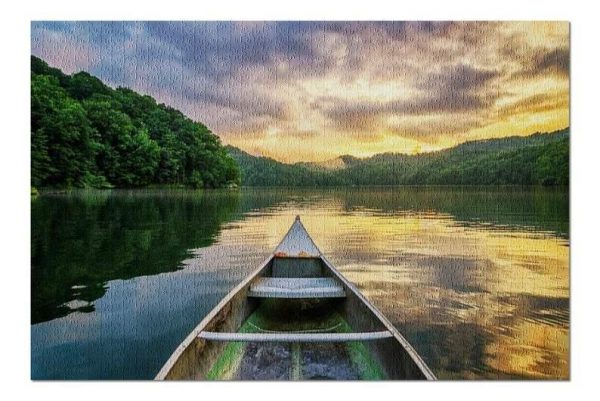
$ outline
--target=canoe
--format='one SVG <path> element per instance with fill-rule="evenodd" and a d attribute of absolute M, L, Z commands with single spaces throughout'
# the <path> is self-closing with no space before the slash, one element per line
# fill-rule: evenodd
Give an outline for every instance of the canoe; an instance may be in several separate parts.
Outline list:
<path fill-rule="evenodd" d="M 196 327 L 176 349 L 157 375 L 158 380 L 435 380 L 435 376 L 410 344 L 399 332 L 322 254 L 297 216 L 290 229 L 272 254 L 255 270 L 229 293 Z"/>

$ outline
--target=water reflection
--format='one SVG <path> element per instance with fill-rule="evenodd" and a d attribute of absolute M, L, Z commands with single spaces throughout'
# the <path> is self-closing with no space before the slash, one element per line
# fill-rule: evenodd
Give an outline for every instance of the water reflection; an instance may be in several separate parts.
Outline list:
<path fill-rule="evenodd" d="M 65 315 L 77 310 L 88 313 L 94 310 L 94 301 L 105 295 L 107 281 L 173 271 L 179 269 L 190 248 L 203 247 L 213 244 L 223 222 L 231 218 L 237 207 L 239 193 L 231 192 L 219 195 L 179 191 L 167 193 L 156 191 L 117 191 L 113 193 L 94 191 L 82 191 L 69 196 L 42 196 L 32 201 L 32 322 L 37 323 Z"/>
<path fill-rule="evenodd" d="M 42 198 L 32 201 L 32 317 L 35 324 L 32 328 L 32 377 L 46 378 L 151 378 L 174 348 L 219 299 L 277 244 L 297 213 L 302 215 L 304 224 L 329 259 L 373 301 L 407 337 L 440 378 L 568 378 L 569 290 L 568 193 L 563 190 L 508 188 L 416 188 L 314 190 L 243 190 L 239 192 L 130 192 L 101 197 L 82 195 Z"/>

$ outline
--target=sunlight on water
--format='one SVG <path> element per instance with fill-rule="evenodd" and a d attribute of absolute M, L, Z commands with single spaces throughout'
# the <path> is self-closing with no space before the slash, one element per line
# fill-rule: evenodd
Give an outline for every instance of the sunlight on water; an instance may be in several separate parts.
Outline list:
<path fill-rule="evenodd" d="M 404 213 L 380 215 L 375 211 L 360 210 L 351 214 L 346 213 L 334 202 L 326 202 L 318 207 L 303 208 L 293 204 L 254 219 L 248 219 L 242 229 L 251 232 L 265 232 L 270 245 L 274 247 L 297 213 L 303 217 L 303 222 L 325 255 L 379 307 L 401 330 L 416 330 L 414 342 L 427 360 L 429 352 L 424 347 L 437 347 L 441 344 L 422 345 L 419 336 L 421 331 L 479 330 L 486 340 L 480 360 L 470 361 L 471 355 L 459 356 L 463 352 L 472 352 L 476 344 L 446 344 L 465 370 L 457 370 L 455 366 L 444 366 L 449 356 L 440 355 L 441 361 L 430 361 L 441 378 L 458 374 L 465 377 L 495 377 L 514 376 L 562 378 L 568 374 L 567 354 L 568 346 L 568 310 L 560 310 L 568 306 L 569 288 L 568 260 L 569 256 L 568 240 L 544 233 L 460 227 L 447 215 L 431 213 Z"/>
<path fill-rule="evenodd" d="M 276 246 L 298 214 L 320 249 L 391 320 L 419 352 L 439 378 L 535 378 L 560 379 L 569 377 L 569 256 L 567 191 L 532 189 L 381 188 L 366 190 L 244 190 L 234 193 L 217 192 L 203 194 L 116 193 L 94 204 L 88 197 L 79 195 L 36 200 L 32 203 L 33 223 L 32 255 L 33 276 L 32 376 L 36 377 L 151 378 L 181 340 L 230 288 L 250 271 Z M 63 369 L 49 361 L 57 357 L 71 366 Z M 129 246 L 113 247 L 117 233 Z M 83 217 L 94 224 L 80 227 L 75 220 Z M 105 220 L 116 226 L 113 232 L 106 232 Z M 86 270 L 98 271 L 91 280 Z"/>

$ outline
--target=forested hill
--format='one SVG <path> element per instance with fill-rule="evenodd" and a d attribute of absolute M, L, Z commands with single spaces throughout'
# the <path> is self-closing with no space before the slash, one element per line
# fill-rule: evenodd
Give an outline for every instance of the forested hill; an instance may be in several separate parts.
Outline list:
<path fill-rule="evenodd" d="M 112 89 L 97 78 L 85 72 L 67 75 L 36 57 L 31 56 L 31 185 L 37 187 L 138 187 L 153 184 L 179 184 L 197 187 L 220 187 L 239 183 L 239 168 L 221 144 L 219 138 L 203 125 L 191 120 L 175 109 L 156 102 L 152 97 L 142 95 L 125 88 Z"/>
<path fill-rule="evenodd" d="M 308 163 L 286 164 L 267 158 L 253 156 L 236 148 L 228 147 L 229 151 L 237 161 L 242 171 L 242 184 L 248 186 L 315 186 L 338 185 L 538 185 L 569 185 L 569 129 L 556 132 L 477 141 L 462 144 L 455 147 L 436 152 L 413 155 L 386 153 L 363 159 L 346 156 L 341 156 L 341 167 L 330 169 L 321 167 L 324 163 L 312 164 Z M 340 163 L 330 163 L 339 167 Z"/>

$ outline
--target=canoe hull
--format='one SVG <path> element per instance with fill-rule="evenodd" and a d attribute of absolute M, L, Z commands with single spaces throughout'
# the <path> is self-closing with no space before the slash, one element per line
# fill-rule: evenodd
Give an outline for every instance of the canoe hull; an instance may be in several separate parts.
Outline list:
<path fill-rule="evenodd" d="M 382 326 L 393 334 L 392 338 L 379 341 L 364 342 L 367 348 L 383 369 L 390 380 L 435 380 L 435 376 L 410 344 L 376 307 L 369 302 L 360 291 L 339 272 L 326 258 L 322 257 L 324 263 L 336 277 L 340 280 L 346 291 L 346 301 L 340 304 L 340 312 L 352 327 L 359 327 L 363 330 L 368 331 L 381 330 Z"/>
<path fill-rule="evenodd" d="M 204 380 L 213 365 L 226 347 L 226 343 L 210 341 L 198 338 L 199 334 L 203 331 L 229 331 L 234 332 L 238 330 L 244 322 L 256 308 L 258 301 L 247 297 L 251 282 L 257 277 L 268 267 L 274 257 L 270 256 L 254 272 L 238 285 L 205 317 L 179 346 L 167 361 L 154 379 L 159 380 Z"/>
<path fill-rule="evenodd" d="M 393 380 L 431 380 L 436 378 L 433 374 L 406 340 L 382 314 L 346 279 L 323 256 L 307 258 L 282 258 L 271 256 L 258 268 L 228 294 L 190 334 L 172 355 L 155 378 L 159 380 L 205 380 L 210 378 L 209 373 L 228 346 L 227 342 L 207 340 L 199 337 L 201 332 L 238 332 L 262 301 L 248 296 L 252 283 L 261 277 L 274 274 L 288 276 L 294 271 L 312 271 L 311 275 L 328 276 L 336 278 L 342 285 L 346 294 L 345 298 L 331 302 L 336 310 L 354 331 L 375 332 L 387 329 L 393 337 L 362 342 L 384 373 L 385 378 Z M 301 270 L 304 262 L 307 269 Z"/>

